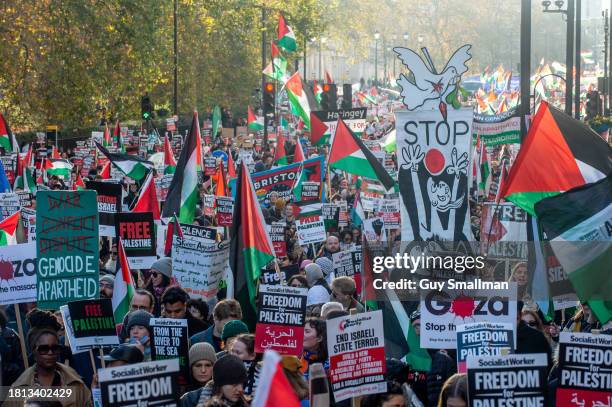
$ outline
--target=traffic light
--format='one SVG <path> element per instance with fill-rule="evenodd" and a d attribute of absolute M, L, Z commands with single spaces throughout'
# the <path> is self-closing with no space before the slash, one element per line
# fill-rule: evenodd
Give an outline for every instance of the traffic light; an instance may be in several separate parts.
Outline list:
<path fill-rule="evenodd" d="M 142 119 L 146 121 L 152 118 L 152 106 L 149 95 L 145 94 L 141 99 L 141 113 Z"/>
<path fill-rule="evenodd" d="M 344 84 L 343 87 L 343 92 L 342 109 L 351 109 L 352 107 L 352 85 L 350 84 Z"/>
<path fill-rule="evenodd" d="M 269 82 L 264 85 L 263 104 L 263 111 L 264 115 L 273 114 L 275 113 L 275 87 L 273 83 Z"/>
<path fill-rule="evenodd" d="M 331 84 L 327 83 L 329 84 L 324 84 L 322 88 L 323 92 L 321 96 L 321 109 L 325 111 L 326 110 L 337 110 L 337 88 L 336 84 Z"/>
<path fill-rule="evenodd" d="M 594 90 L 587 93 L 586 100 L 586 116 L 588 120 L 595 118 L 596 116 L 600 114 L 600 102 L 601 104 L 600 98 L 599 91 Z"/>

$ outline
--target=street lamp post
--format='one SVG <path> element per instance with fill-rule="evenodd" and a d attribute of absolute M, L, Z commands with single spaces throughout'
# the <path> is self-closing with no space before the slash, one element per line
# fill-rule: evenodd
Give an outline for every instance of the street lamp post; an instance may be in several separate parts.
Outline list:
<path fill-rule="evenodd" d="M 520 26 L 521 30 L 520 39 L 520 82 L 521 118 L 520 122 L 521 126 L 521 140 L 523 140 L 527 133 L 526 116 L 530 114 L 530 77 L 531 55 L 531 0 L 521 0 L 521 21 Z"/>
<path fill-rule="evenodd" d="M 378 41 L 380 38 L 380 31 L 376 30 L 374 35 L 375 41 L 375 69 L 374 84 L 376 87 L 378 80 L 377 74 L 378 72 Z"/>
<path fill-rule="evenodd" d="M 174 68 L 173 77 L 173 113 L 176 117 L 178 114 L 178 23 L 177 19 L 178 11 L 178 0 L 174 0 L 173 15 L 173 70 Z"/>
<path fill-rule="evenodd" d="M 419 46 L 422 46 L 422 44 L 424 40 L 424 36 L 421 34 L 419 34 L 417 38 L 417 40 L 419 44 Z"/>

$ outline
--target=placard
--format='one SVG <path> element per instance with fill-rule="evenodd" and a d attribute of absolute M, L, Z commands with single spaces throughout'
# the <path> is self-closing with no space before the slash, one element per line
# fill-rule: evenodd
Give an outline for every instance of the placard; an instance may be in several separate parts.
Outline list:
<path fill-rule="evenodd" d="M 81 191 L 39 191 L 37 195 L 37 216 L 36 220 L 37 230 L 37 306 L 41 309 L 59 309 L 59 306 L 68 302 L 86 299 L 96 299 L 99 295 L 99 250 L 98 241 L 99 237 L 97 204 L 95 191 L 83 190 Z"/>
<path fill-rule="evenodd" d="M 325 228 L 327 232 L 333 232 L 337 231 L 338 227 L 339 220 L 340 214 L 340 206 L 335 204 L 322 204 L 322 215 L 324 222 Z"/>
<path fill-rule="evenodd" d="M 179 365 L 179 384 L 187 384 L 189 380 L 189 360 L 188 362 L 189 346 L 188 342 L 189 336 L 187 319 L 155 318 L 150 318 L 151 348 L 151 359 L 155 361 L 173 359 L 178 359 Z"/>
<path fill-rule="evenodd" d="M 233 198 L 229 197 L 216 196 L 216 207 L 217 225 L 225 227 L 232 225 L 233 218 L 234 202 Z"/>
<path fill-rule="evenodd" d="M 387 235 L 385 231 L 386 230 L 384 222 L 384 218 L 380 217 L 372 217 L 367 219 L 363 220 L 363 232 L 366 239 L 370 242 L 387 242 Z"/>
<path fill-rule="evenodd" d="M 178 381 L 179 363 L 178 358 L 160 361 L 146 362 L 98 370 L 98 375 L 102 396 L 102 404 L 106 407 L 133 407 L 141 404 L 144 399 L 148 406 L 179 407 L 181 394 Z"/>
<path fill-rule="evenodd" d="M 498 356 L 513 353 L 514 346 L 514 339 L 516 335 L 514 324 L 506 323 L 482 322 L 458 325 L 457 330 L 457 351 L 458 373 L 464 373 L 467 371 L 466 362 L 468 356 Z"/>
<path fill-rule="evenodd" d="M 292 276 L 299 274 L 300 270 L 298 264 L 289 264 L 291 265 L 283 266 L 279 267 L 280 273 L 280 277 L 275 268 L 262 268 L 261 273 L 260 280 L 261 284 L 272 285 L 281 285 L 281 278 L 284 285 Z"/>
<path fill-rule="evenodd" d="M 214 157 L 206 157 L 204 160 L 204 175 L 207 176 L 211 176 L 216 174 L 217 170 L 217 166 L 216 161 L 218 160 Z"/>
<path fill-rule="evenodd" d="M 36 241 L 36 210 L 29 208 L 22 208 L 21 211 L 22 220 L 24 227 L 26 231 L 28 242 Z"/>
<path fill-rule="evenodd" d="M 148 269 L 157 260 L 156 251 L 156 241 L 154 220 L 151 212 L 136 212 L 134 213 L 119 213 L 115 215 L 116 225 L 116 234 L 122 241 L 128 261 L 129 267 L 136 269 Z"/>
<path fill-rule="evenodd" d="M 547 406 L 547 380 L 548 370 L 546 354 L 539 353 L 537 354 L 523 354 L 500 356 L 469 356 L 467 360 L 468 389 L 469 407 L 504 406 Z"/>
<path fill-rule="evenodd" d="M 323 242 L 326 238 L 326 233 L 324 223 L 322 218 L 319 214 L 314 216 L 309 216 L 296 220 L 296 232 L 300 245 L 314 244 Z"/>
<path fill-rule="evenodd" d="M 112 300 L 107 298 L 105 299 L 73 301 L 68 303 L 68 308 L 72 326 L 72 333 L 75 339 L 74 345 L 80 349 L 117 345 L 119 344 L 113 312 Z"/>
<path fill-rule="evenodd" d="M 353 251 L 349 250 L 345 250 L 332 254 L 332 260 L 334 272 L 334 277 L 347 276 L 352 277 L 355 273 L 354 260 Z"/>
<path fill-rule="evenodd" d="M 286 222 L 273 222 L 268 226 L 268 230 L 271 241 L 272 242 L 276 257 L 284 257 L 287 255 L 286 250 L 285 229 L 286 227 Z"/>
<path fill-rule="evenodd" d="M 266 350 L 274 350 L 281 354 L 298 356 L 302 355 L 307 294 L 308 289 L 277 285 L 260 285 L 259 289 L 258 310 L 258 316 L 255 334 L 255 352 L 262 353 Z"/>
<path fill-rule="evenodd" d="M 386 366 L 385 359 L 383 317 L 382 310 L 335 318 L 327 321 L 327 341 L 329 356 L 329 377 L 336 402 L 369 394 L 383 393 L 387 391 L 387 384 L 385 380 Z"/>
<path fill-rule="evenodd" d="M 0 306 L 20 303 L 35 302 L 37 297 L 36 278 L 36 268 L 37 264 L 36 255 L 36 244 L 33 242 L 23 244 L 0 246 Z"/>
<path fill-rule="evenodd" d="M 557 405 L 609 406 L 612 399 L 612 335 L 584 333 L 561 332 L 559 339 L 559 377 L 556 398 Z"/>
<path fill-rule="evenodd" d="M 379 211 L 379 215 L 383 218 L 384 226 L 385 230 L 392 230 L 399 229 L 401 225 L 400 208 L 399 199 L 384 199 L 380 201 Z"/>
<path fill-rule="evenodd" d="M 86 181 L 86 189 L 97 191 L 97 205 L 99 216 L 99 222 L 100 236 L 115 237 L 116 226 L 115 217 L 116 213 L 121 212 L 122 206 L 122 185 L 108 182 Z"/>
<path fill-rule="evenodd" d="M 33 202 L 34 196 L 30 192 L 24 191 L 17 191 L 16 194 L 18 195 L 21 208 L 27 208 L 31 207 Z"/>
<path fill-rule="evenodd" d="M 21 209 L 19 196 L 13 192 L 7 192 L 5 193 L 0 193 L 0 220 L 5 219 Z"/>
<path fill-rule="evenodd" d="M 306 181 L 302 183 L 301 196 L 301 201 L 319 201 L 321 192 L 319 187 L 321 186 L 320 182 L 312 181 Z"/>

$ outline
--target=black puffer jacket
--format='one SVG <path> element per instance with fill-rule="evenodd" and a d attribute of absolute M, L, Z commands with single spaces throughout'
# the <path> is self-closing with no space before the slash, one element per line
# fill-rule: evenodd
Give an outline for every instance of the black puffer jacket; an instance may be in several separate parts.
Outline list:
<path fill-rule="evenodd" d="M 2 363 L 2 386 L 11 386 L 15 380 L 19 377 L 24 370 L 23 359 L 21 355 L 20 344 L 18 335 L 12 328 L 5 327 L 0 332 L 0 352 Z"/>
<path fill-rule="evenodd" d="M 430 370 L 427 374 L 427 386 L 428 406 L 437 406 L 439 395 L 443 385 L 448 378 L 457 372 L 457 366 L 454 352 L 441 350 L 439 351 L 429 350 L 432 358 L 432 365 Z"/>

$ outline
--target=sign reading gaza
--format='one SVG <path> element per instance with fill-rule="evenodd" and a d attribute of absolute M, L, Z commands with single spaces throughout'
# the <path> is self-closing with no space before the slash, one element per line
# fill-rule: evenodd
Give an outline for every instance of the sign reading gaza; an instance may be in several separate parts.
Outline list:
<path fill-rule="evenodd" d="M 99 250 L 98 211 L 95 191 L 84 190 L 82 191 L 39 191 L 37 195 L 37 216 L 36 220 L 37 230 L 37 306 L 41 309 L 59 309 L 59 306 L 71 301 L 85 299 L 93 299 L 99 297 Z"/>

